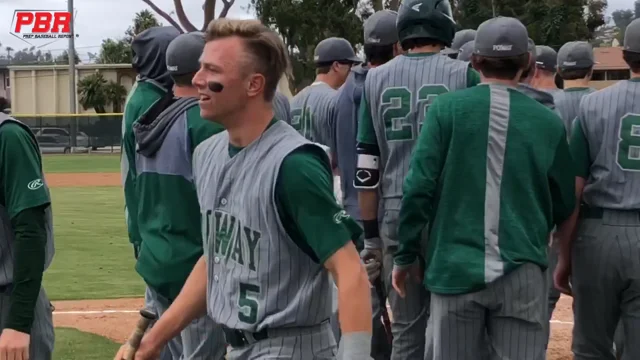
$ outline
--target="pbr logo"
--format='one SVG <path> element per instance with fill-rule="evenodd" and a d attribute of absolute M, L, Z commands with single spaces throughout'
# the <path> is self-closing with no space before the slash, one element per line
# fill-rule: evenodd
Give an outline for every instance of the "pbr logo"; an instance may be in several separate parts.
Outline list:
<path fill-rule="evenodd" d="M 10 33 L 15 36 L 24 40 L 33 39 L 62 39 L 71 37 L 72 14 L 68 11 L 46 10 L 15 10 L 13 20 L 11 27 Z"/>

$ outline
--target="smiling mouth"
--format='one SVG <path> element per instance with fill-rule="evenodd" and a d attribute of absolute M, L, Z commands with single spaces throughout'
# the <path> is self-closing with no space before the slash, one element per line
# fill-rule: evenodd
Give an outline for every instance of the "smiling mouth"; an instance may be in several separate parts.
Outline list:
<path fill-rule="evenodd" d="M 211 99 L 210 96 L 202 94 L 200 94 L 199 99 L 201 101 L 207 101 Z"/>

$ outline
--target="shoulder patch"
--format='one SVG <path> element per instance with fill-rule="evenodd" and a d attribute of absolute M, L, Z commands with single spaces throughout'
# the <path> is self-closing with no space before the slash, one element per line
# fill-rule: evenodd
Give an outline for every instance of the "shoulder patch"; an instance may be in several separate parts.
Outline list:
<path fill-rule="evenodd" d="M 40 188 L 44 185 L 44 182 L 40 179 L 35 179 L 27 184 L 27 188 L 30 190 L 36 190 Z"/>

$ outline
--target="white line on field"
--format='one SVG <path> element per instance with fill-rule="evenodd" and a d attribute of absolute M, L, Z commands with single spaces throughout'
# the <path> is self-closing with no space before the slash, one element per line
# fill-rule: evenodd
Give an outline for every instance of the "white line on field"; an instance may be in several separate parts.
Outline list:
<path fill-rule="evenodd" d="M 54 310 L 53 315 L 79 315 L 100 314 L 114 314 L 135 313 L 139 313 L 140 310 L 100 310 L 98 311 L 55 311 Z"/>

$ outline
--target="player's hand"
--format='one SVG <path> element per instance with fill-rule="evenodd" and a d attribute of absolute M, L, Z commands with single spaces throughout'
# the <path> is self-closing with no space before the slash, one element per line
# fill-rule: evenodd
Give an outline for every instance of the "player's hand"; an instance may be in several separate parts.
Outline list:
<path fill-rule="evenodd" d="M 152 345 L 145 336 L 142 340 L 138 349 L 135 353 L 134 360 L 156 360 L 160 358 L 161 350 Z M 123 344 L 114 359 L 115 360 L 126 360 L 128 354 L 132 350 L 128 344 Z"/>
<path fill-rule="evenodd" d="M 414 264 L 406 266 L 401 267 L 394 265 L 392 276 L 392 283 L 393 287 L 402 299 L 406 296 L 406 281 L 414 281 L 418 283 L 422 283 L 423 279 L 423 274 L 421 266 L 419 261 L 416 261 Z"/>
<path fill-rule="evenodd" d="M 367 272 L 369 280 L 372 284 L 381 274 L 382 262 L 382 249 L 364 249 L 360 254 L 361 258 L 365 264 L 365 268 Z"/>
<path fill-rule="evenodd" d="M 560 255 L 553 275 L 554 283 L 555 288 L 562 293 L 567 295 L 572 296 L 572 292 L 570 283 L 571 271 L 571 263 L 570 259 L 565 256 Z"/>
<path fill-rule="evenodd" d="M 0 338 L 0 360 L 29 360 L 30 335 L 11 329 L 3 329 Z"/>

